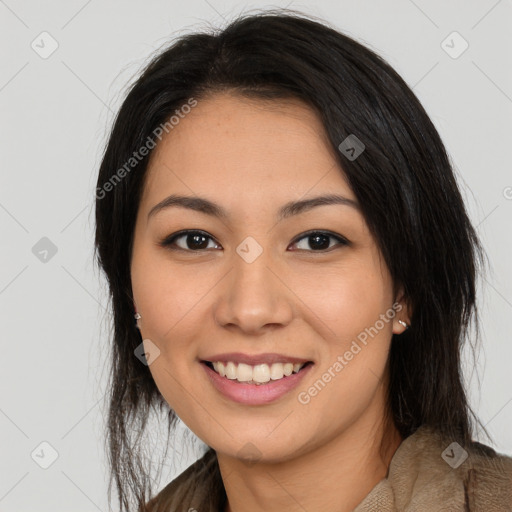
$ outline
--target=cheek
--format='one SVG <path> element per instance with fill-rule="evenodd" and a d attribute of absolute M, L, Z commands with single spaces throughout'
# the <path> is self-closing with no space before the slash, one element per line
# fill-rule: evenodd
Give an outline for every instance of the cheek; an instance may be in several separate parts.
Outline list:
<path fill-rule="evenodd" d="M 196 318 L 204 304 L 203 299 L 215 284 L 215 280 L 211 273 L 202 273 L 203 278 L 197 279 L 198 271 L 191 266 L 183 266 L 172 265 L 164 254 L 141 250 L 140 255 L 134 256 L 132 267 L 132 284 L 134 296 L 139 310 L 142 316 L 141 323 L 141 333 L 148 338 L 153 338 L 163 345 L 163 350 L 180 350 L 180 341 L 187 337 L 187 331 L 191 336 L 194 323 L 191 319 Z"/>
<path fill-rule="evenodd" d="M 315 379 L 308 383 L 311 387 L 302 389 L 302 403 L 309 401 L 311 407 L 322 411 L 322 416 L 333 418 L 333 426 L 340 423 L 340 404 L 347 419 L 355 417 L 365 410 L 378 388 L 385 371 L 392 332 L 392 321 L 394 314 L 392 308 L 392 294 L 387 275 L 382 273 L 379 267 L 375 268 L 361 263 L 361 265 L 351 265 L 325 276 L 316 275 L 317 285 L 314 293 L 306 285 L 306 281 L 311 283 L 311 274 L 303 284 L 303 295 L 309 290 L 304 301 L 314 314 L 310 315 L 310 323 L 314 323 L 327 341 L 322 352 L 320 367 L 316 369 Z"/>
<path fill-rule="evenodd" d="M 304 273 L 304 277 L 297 280 L 294 290 L 310 311 L 310 321 L 320 326 L 327 339 L 337 343 L 346 343 L 356 338 L 358 334 L 366 328 L 375 324 L 381 314 L 385 314 L 391 303 L 392 297 L 387 276 L 382 274 L 379 268 L 374 268 L 360 260 L 326 271 L 325 269 Z"/>
<path fill-rule="evenodd" d="M 197 379 L 197 372 L 203 371 L 196 360 L 201 340 L 204 342 L 206 334 L 202 331 L 208 308 L 206 297 L 219 279 L 209 273 L 202 273 L 199 279 L 197 270 L 191 267 L 171 265 L 166 257 L 141 249 L 139 253 L 134 255 L 132 266 L 132 287 L 138 310 L 141 314 L 140 331 L 143 339 L 148 339 L 158 347 L 159 354 L 149 368 L 157 386 L 164 397 L 172 407 L 179 411 L 186 408 L 187 387 L 190 380 Z M 179 404 L 184 400 L 183 407 Z"/>
<path fill-rule="evenodd" d="M 352 422 L 366 414 L 380 416 L 378 411 L 386 399 L 383 387 L 391 335 L 388 323 L 383 329 L 369 334 L 363 330 L 364 342 L 354 336 L 350 336 L 338 343 L 331 343 L 312 379 L 298 390 L 297 396 L 304 419 L 304 425 L 308 425 L 316 431 L 319 437 L 324 436 L 328 438 L 347 428 Z"/>

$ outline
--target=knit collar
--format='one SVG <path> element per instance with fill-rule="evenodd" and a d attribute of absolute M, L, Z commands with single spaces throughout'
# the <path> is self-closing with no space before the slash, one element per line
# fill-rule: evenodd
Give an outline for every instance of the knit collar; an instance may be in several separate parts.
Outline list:
<path fill-rule="evenodd" d="M 459 512 L 512 512 L 512 458 L 495 452 L 492 448 L 477 442 L 465 449 L 455 442 L 442 436 L 437 430 L 424 426 L 401 442 L 390 463 L 387 476 L 378 483 L 353 512 L 436 512 L 440 511 Z"/>
<path fill-rule="evenodd" d="M 388 512 L 402 510 L 409 512 L 445 511 L 464 511 L 466 501 L 463 472 L 456 466 L 465 455 L 459 444 L 449 447 L 451 443 L 443 442 L 440 436 L 432 430 L 422 426 L 412 435 L 402 441 L 392 458 L 386 477 L 379 482 L 353 512 Z"/>

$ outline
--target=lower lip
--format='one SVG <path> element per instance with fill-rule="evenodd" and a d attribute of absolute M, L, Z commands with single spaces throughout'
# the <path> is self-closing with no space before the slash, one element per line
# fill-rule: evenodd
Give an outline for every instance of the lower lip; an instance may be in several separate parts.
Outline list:
<path fill-rule="evenodd" d="M 261 405 L 270 403 L 277 400 L 298 386 L 301 381 L 309 371 L 313 364 L 309 364 L 297 373 L 293 373 L 287 377 L 259 385 L 243 383 L 223 377 L 204 363 L 200 363 L 204 368 L 210 380 L 217 390 L 225 396 L 236 402 L 251 405 Z"/>

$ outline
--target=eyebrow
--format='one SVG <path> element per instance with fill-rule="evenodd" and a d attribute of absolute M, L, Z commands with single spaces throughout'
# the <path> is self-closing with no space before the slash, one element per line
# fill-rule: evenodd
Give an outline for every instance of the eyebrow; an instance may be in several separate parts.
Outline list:
<path fill-rule="evenodd" d="M 154 206 L 148 213 L 148 220 L 159 212 L 170 207 L 180 207 L 185 208 L 223 219 L 228 219 L 229 215 L 227 211 L 219 205 L 207 199 L 195 196 L 171 195 L 166 198 Z M 360 205 L 355 201 L 337 194 L 331 194 L 298 201 L 292 201 L 287 203 L 278 210 L 277 217 L 279 221 L 308 211 L 315 207 L 327 205 L 342 205 L 349 206 L 360 212 Z"/>

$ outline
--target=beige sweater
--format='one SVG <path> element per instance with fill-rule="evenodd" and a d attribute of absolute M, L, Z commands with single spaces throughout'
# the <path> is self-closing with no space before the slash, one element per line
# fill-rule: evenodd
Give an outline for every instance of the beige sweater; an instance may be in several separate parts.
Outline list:
<path fill-rule="evenodd" d="M 443 440 L 436 432 L 426 427 L 421 427 L 414 434 L 403 440 L 393 456 L 386 477 L 380 480 L 353 512 L 512 512 L 512 457 L 496 453 L 492 448 L 476 442 L 470 449 L 463 450 L 460 446 Z M 215 451 L 210 448 L 204 456 L 189 467 L 146 504 L 146 512 L 194 512 L 189 509 L 201 512 L 225 512 L 226 494 L 223 486 Z"/>

